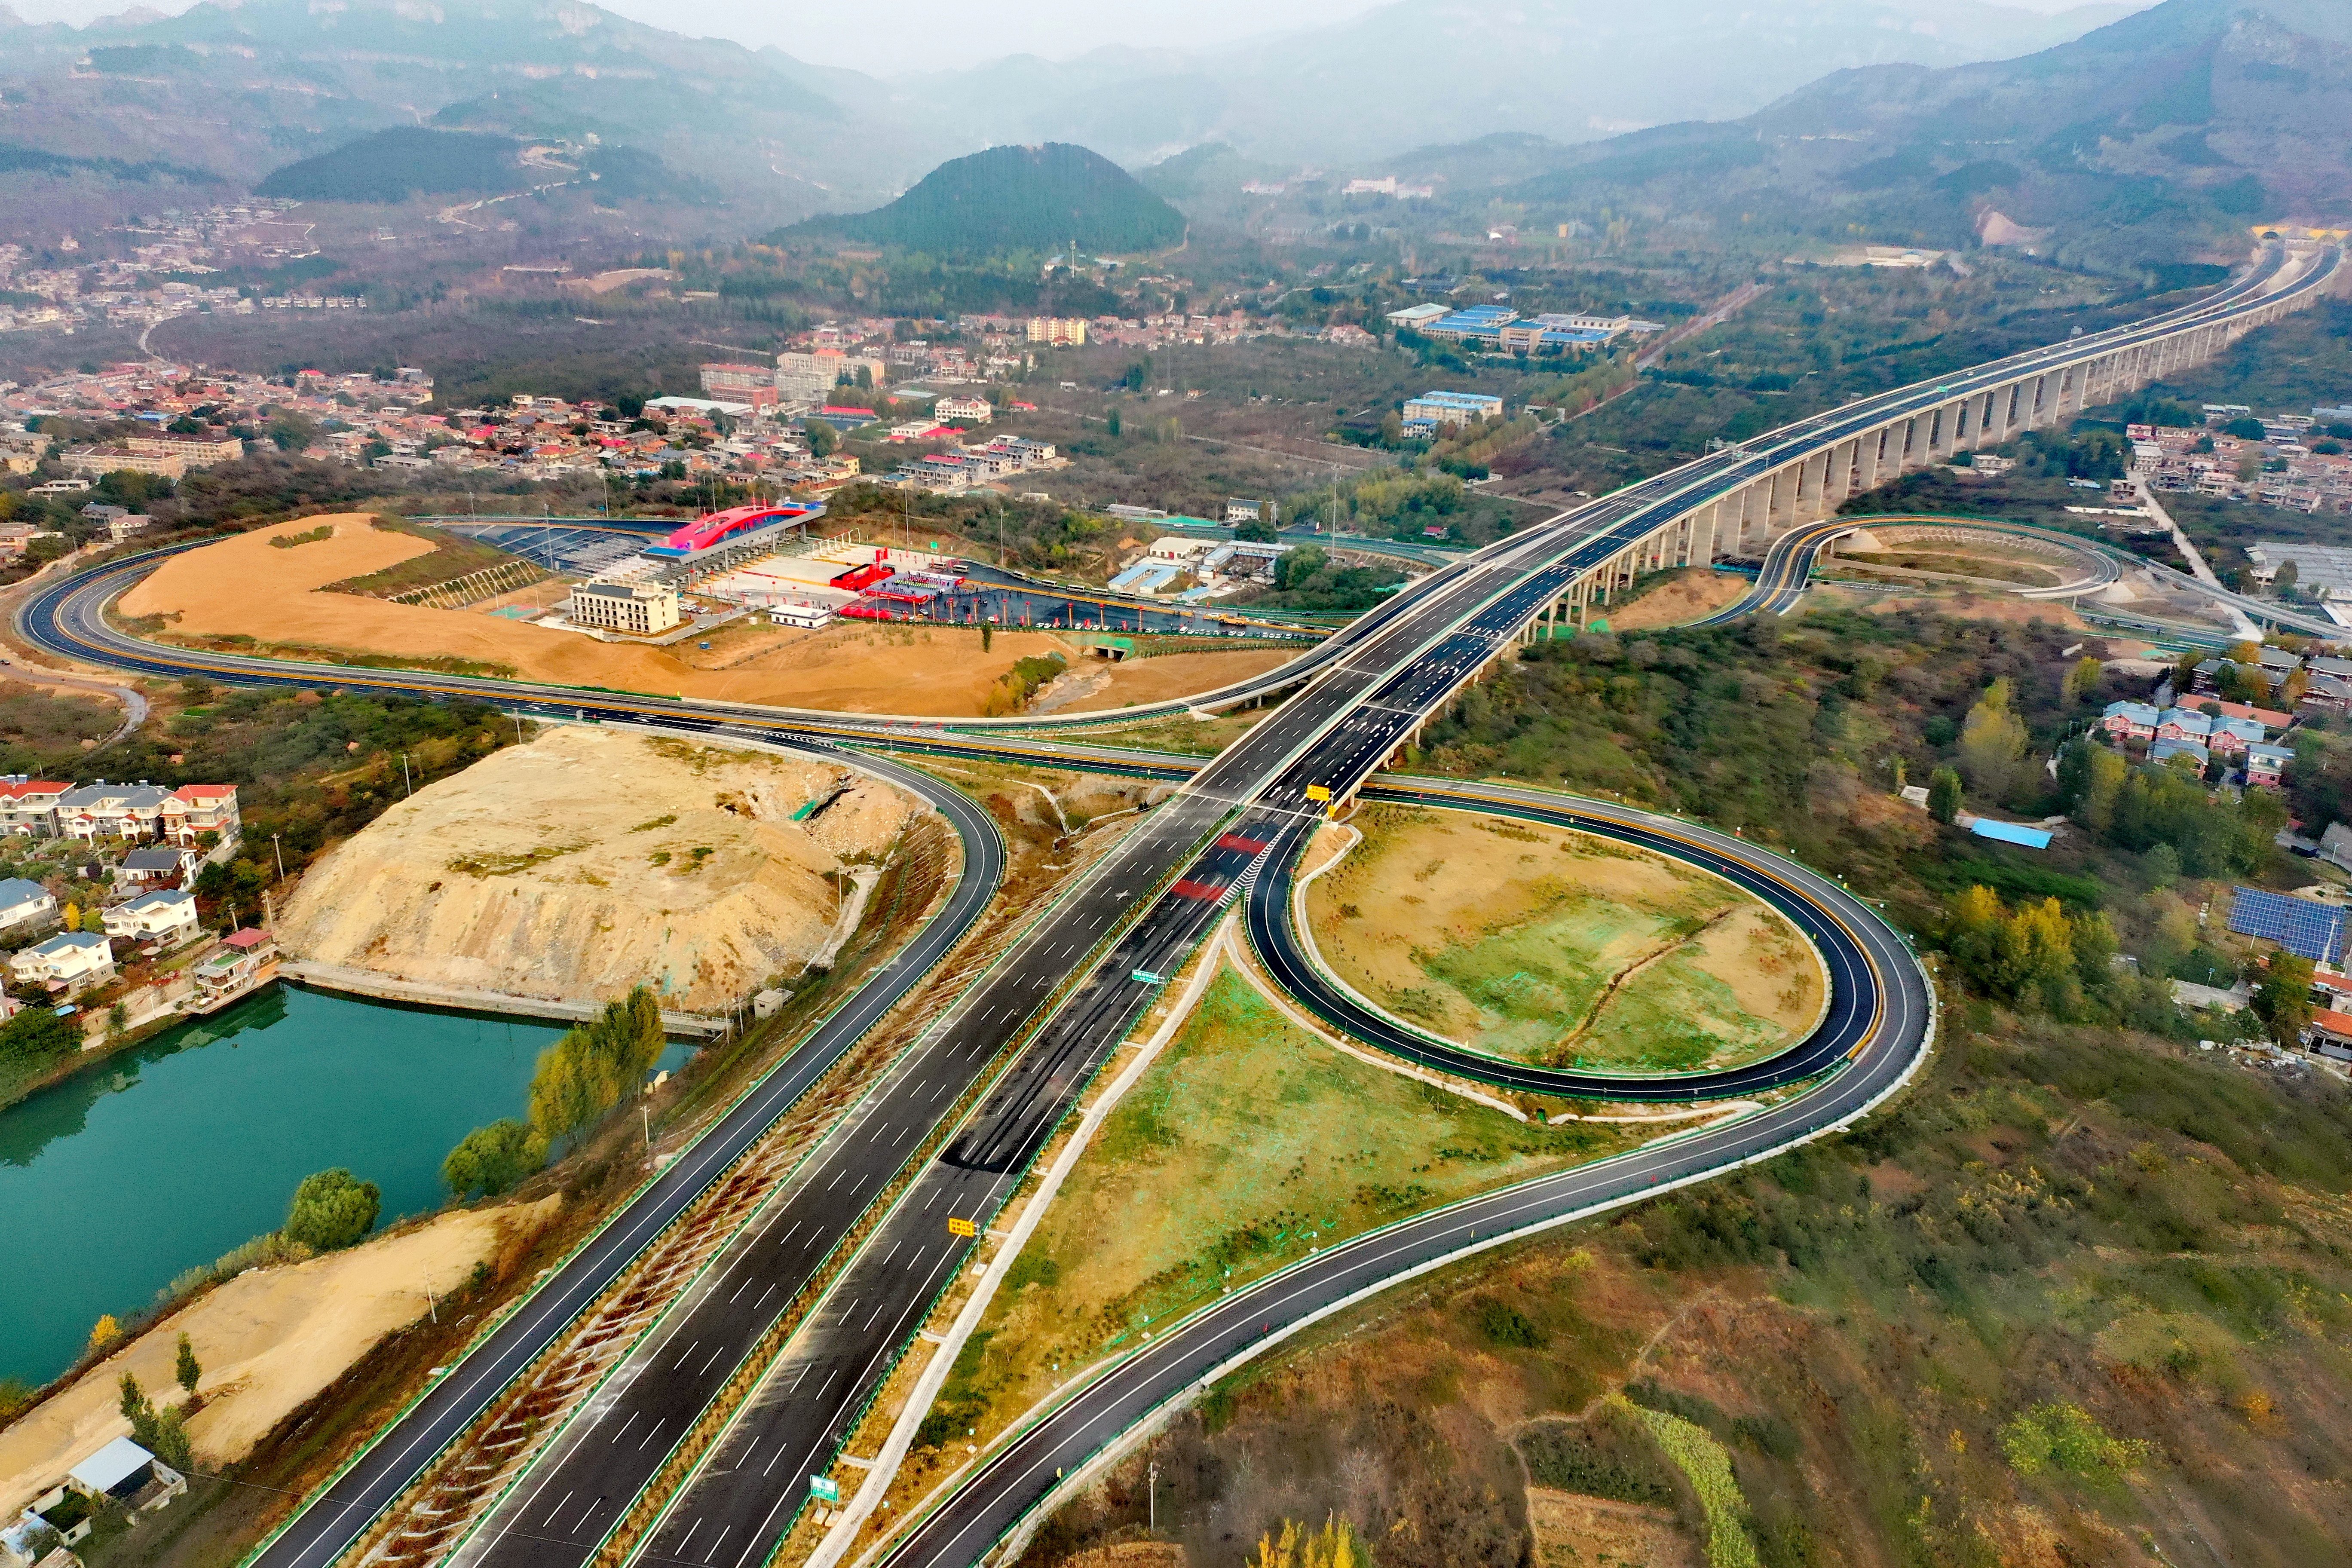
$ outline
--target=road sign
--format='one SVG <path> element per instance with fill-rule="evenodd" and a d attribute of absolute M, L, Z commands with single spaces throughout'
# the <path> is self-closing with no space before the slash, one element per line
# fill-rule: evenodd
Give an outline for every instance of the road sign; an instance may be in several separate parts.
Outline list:
<path fill-rule="evenodd" d="M 977 1231 L 975 1223 L 969 1219 L 950 1216 L 946 1225 L 950 1235 L 968 1238 L 976 1237 Z"/>
<path fill-rule="evenodd" d="M 837 1484 L 830 1479 L 823 1476 L 811 1476 L 809 1479 L 809 1495 L 814 1500 L 838 1504 L 842 1498 Z"/>
<path fill-rule="evenodd" d="M 1130 979 L 1134 982 L 1150 985 L 1158 985 L 1165 984 L 1165 978 L 1153 972 L 1143 969 L 1137 969 L 1131 972 Z"/>
<path fill-rule="evenodd" d="M 1326 786 L 1317 785 L 1308 785 L 1305 791 L 1305 798 L 1311 801 L 1327 802 L 1331 799 L 1330 791 Z"/>

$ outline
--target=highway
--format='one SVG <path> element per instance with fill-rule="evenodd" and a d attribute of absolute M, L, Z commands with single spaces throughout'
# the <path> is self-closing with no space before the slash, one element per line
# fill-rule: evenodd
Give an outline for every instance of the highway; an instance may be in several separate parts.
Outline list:
<path fill-rule="evenodd" d="M 1761 1110 L 1608 1159 L 1423 1214 L 1326 1249 L 1181 1321 L 1066 1393 L 1061 1402 L 979 1463 L 942 1501 L 916 1518 L 882 1561 L 893 1568 L 960 1568 L 976 1562 L 1034 1510 L 1051 1504 L 1092 1459 L 1170 1405 L 1325 1315 L 1446 1261 L 1768 1157 L 1855 1119 L 1897 1089 L 1922 1060 L 1933 1037 L 1934 998 L 1929 982 L 1902 938 L 1841 885 L 1740 838 L 1622 806 L 1492 784 L 1442 784 L 1380 789 L 1380 796 L 1507 815 L 1579 829 L 1727 873 L 1806 929 L 1822 949 L 1837 996 L 1826 1019 L 1801 1049 L 1822 1077 L 1812 1088 Z M 1287 878 L 1261 879 L 1252 896 L 1250 934 L 1288 922 Z"/>
<path fill-rule="evenodd" d="M 760 1397 L 662 1519 L 647 1554 L 711 1568 L 751 1568 L 789 1527 L 805 1494 L 972 1243 L 946 1230 L 950 1216 L 983 1227 L 1127 1028 L 1233 896 L 1268 881 L 1278 886 L 1326 792 L 1343 800 L 1571 584 L 1693 507 L 1896 413 L 1933 406 L 2030 367 L 2064 363 L 2257 299 L 2278 279 L 2260 269 L 2185 310 L 1831 412 L 1580 506 L 1435 572 L 1281 670 L 1227 690 L 1256 698 L 1305 680 L 1298 693 L 1206 766 L 1074 884 L 827 1137 L 718 1275 L 736 1289 L 682 1302 L 609 1398 L 578 1418 L 461 1552 L 467 1560 L 570 1568 L 592 1556 L 688 1421 L 793 1293 L 819 1278 L 877 1196 L 904 1177 L 903 1191 L 840 1269 Z M 855 1037 L 831 1023 L 772 1076 L 726 1123 L 619 1215 L 587 1256 L 575 1259 L 256 1555 L 265 1568 L 323 1568 L 526 1360 L 525 1342 L 544 1342 L 677 1209 L 716 1173 Z M 109 628 L 101 605 L 156 561 L 152 555 L 45 586 L 19 605 L 19 630 L 54 652 L 151 673 L 478 698 L 539 711 L 800 741 L 980 747 L 988 726 L 695 703 L 492 680 L 257 660 L 163 648 Z M 1851 933 L 1870 971 L 1832 975 L 1853 1000 L 1838 1019 L 1863 1055 L 1830 1081 L 1892 1086 L 1916 1061 L 1928 1027 L 1888 974 L 1901 944 L 1874 921 Z M 1682 838 L 1822 910 L 1818 931 L 1852 925 L 1838 892 L 1787 862 L 1741 861 L 1741 847 Z M 1671 1146 L 1712 1162 L 1660 1172 L 1717 1170 L 1728 1150 L 1781 1148 L 1816 1124 L 1780 1110 L 1747 1123 L 1764 1142 L 1727 1128 Z M 837 1018 L 873 1021 L 952 940 L 944 912 L 918 940 L 926 952 L 860 992 Z M 1352 1251 L 1366 1269 L 1260 1308 L 1269 1326 L 1423 1255 Z M 1036 1500 L 1017 1483 L 979 1493 L 951 1539 L 968 1544 Z M 1461 1234 L 1538 1211 L 1505 1205 L 1466 1222 L 1425 1215 L 1412 1246 L 1453 1247 Z M 1121 1382 L 1119 1400 L 1165 1399 L 1185 1387 L 1186 1366 L 1157 1363 Z M 1223 1308 L 1167 1342 L 1231 1354 Z M 1558 1190 L 1511 1203 L 1612 1202 L 1573 1172 Z M 969 922 L 965 896 L 996 869 L 973 862 L 950 909 Z M 1606 825 L 1622 833 L 1703 833 L 1645 817 Z M 1032 759 L 1050 742 L 1007 734 L 1001 751 Z M 953 1136 L 939 1158 L 916 1160 L 946 1126 Z M 1853 1104 L 1797 1099 L 1833 1121 Z M 1846 1057 L 1807 1043 L 1816 1067 Z M 1187 710 L 1201 699 L 1123 713 Z M 950 812 L 973 849 L 975 822 Z M 927 799 L 961 798 L 924 780 Z"/>
<path fill-rule="evenodd" d="M 869 978 L 699 1138 L 634 1196 L 350 1463 L 257 1549 L 255 1556 L 279 1568 L 327 1568 L 433 1459 L 493 1403 L 505 1389 L 664 1229 L 750 1148 L 973 926 L 1003 884 L 1003 846 L 989 813 L 968 796 L 915 770 L 887 761 L 826 752 L 815 759 L 856 765 L 919 796 L 945 815 L 962 844 L 965 862 L 949 898 L 887 966 Z"/>
<path fill-rule="evenodd" d="M 1321 813 L 1304 795 L 1338 759 L 1350 777 L 1370 771 L 1394 748 L 1393 727 L 1442 699 L 1494 653 L 1557 581 L 1538 564 L 1563 553 L 1569 535 L 1538 530 L 1412 599 L 1341 660 L 1199 772 L 1065 892 L 824 1141 L 735 1252 L 638 1352 L 610 1394 L 573 1422 L 456 1556 L 466 1568 L 575 1568 L 599 1551 L 698 1413 L 760 1341 L 778 1310 L 814 1280 L 903 1169 L 911 1179 L 793 1336 L 781 1364 L 665 1516 L 646 1549 L 651 1556 L 731 1568 L 759 1563 L 799 1515 L 810 1474 L 823 1471 L 972 1242 L 948 1230 L 950 1217 L 984 1227 L 1158 984 L 1149 976 L 1173 972 L 1279 826 Z M 938 1158 L 910 1166 L 945 1116 L 978 1089 L 978 1104 Z"/>
<path fill-rule="evenodd" d="M 2094 587 L 2120 579 L 2126 570 L 2143 568 L 2158 574 L 2166 588 L 2197 595 L 2255 619 L 2333 643 L 2352 637 L 2352 630 L 2323 616 L 2306 614 L 2209 584 L 2192 574 L 2094 538 L 2001 521 L 1937 516 L 1858 514 L 1825 519 L 1790 530 L 1771 542 L 1754 586 L 1741 598 L 1694 625 L 1720 626 L 1756 613 L 1787 615 L 1798 607 L 1822 552 L 1834 540 L 1857 529 L 1923 524 L 2053 540 L 2070 544 L 2106 563 L 2107 574 Z M 2230 637 L 2228 628 L 2216 626 L 2210 635 Z M 2052 596 L 2024 590 L 2021 596 Z"/>

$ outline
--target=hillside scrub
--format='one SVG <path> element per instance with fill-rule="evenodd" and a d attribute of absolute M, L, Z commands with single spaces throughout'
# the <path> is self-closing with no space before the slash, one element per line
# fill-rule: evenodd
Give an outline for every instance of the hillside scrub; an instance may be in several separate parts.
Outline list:
<path fill-rule="evenodd" d="M 1891 917 L 1947 948 L 1990 995 L 2165 1034 L 2188 1028 L 2162 982 L 2177 977 L 2228 985 L 2243 958 L 2184 914 L 2223 876 L 2291 886 L 2292 864 L 2270 842 L 2285 815 L 2276 796 L 2257 790 L 2236 801 L 2171 768 L 2136 764 L 2097 742 L 2067 742 L 2108 700 L 2145 697 L 2144 682 L 2084 679 L 2057 626 L 2002 626 L 1906 609 L 1885 614 L 1822 611 L 1798 621 L 1635 635 L 1580 634 L 1528 647 L 1502 679 L 1472 687 L 1429 729 L 1417 766 L 1473 777 L 1501 773 L 1677 811 L 1767 842 L 1885 899 Z M 1960 807 L 2029 819 L 2069 812 L 2075 825 L 2042 854 L 1986 843 L 1946 824 Z M 2049 925 L 2048 900 L 2056 900 L 2066 934 L 2063 952 L 2026 928 Z M 1932 781 L 1927 812 L 1893 797 L 1909 781 Z M 2105 963 L 2117 950 L 2141 960 L 2136 970 Z"/>

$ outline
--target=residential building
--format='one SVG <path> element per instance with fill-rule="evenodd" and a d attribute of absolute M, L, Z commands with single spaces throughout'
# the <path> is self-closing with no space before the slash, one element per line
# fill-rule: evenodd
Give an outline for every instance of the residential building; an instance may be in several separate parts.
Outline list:
<path fill-rule="evenodd" d="M 208 955 L 190 972 L 197 992 L 189 1011 L 202 1013 L 212 1012 L 269 982 L 278 973 L 278 953 L 269 932 L 247 927 L 225 938 L 219 950 Z"/>
<path fill-rule="evenodd" d="M 1492 395 L 1433 390 L 1403 403 L 1402 420 L 1408 428 L 1417 426 L 1431 429 L 1458 426 L 1477 419 L 1500 417 L 1504 410 L 1503 399 Z"/>
<path fill-rule="evenodd" d="M 63 1543 L 65 1532 L 52 1532 L 54 1528 L 37 1515 L 29 1513 L 0 1528 L 0 1568 L 79 1568 L 79 1559 Z M 85 1534 L 90 1522 L 86 1518 L 76 1522 Z"/>
<path fill-rule="evenodd" d="M 12 977 L 19 984 L 41 984 L 53 991 L 70 992 L 104 983 L 116 973 L 109 938 L 94 933 L 68 931 L 16 952 L 10 961 Z"/>
<path fill-rule="evenodd" d="M 2245 763 L 2248 784 L 2274 788 L 2282 786 L 2284 772 L 2294 760 L 2294 754 L 2290 748 L 2268 743 L 2255 743 L 2246 746 Z"/>
<path fill-rule="evenodd" d="M 175 480 L 184 477 L 188 466 L 184 456 L 175 453 L 136 453 L 122 446 L 106 445 L 70 449 L 63 454 L 59 460 L 69 473 L 93 479 L 116 471 L 138 472 Z"/>
<path fill-rule="evenodd" d="M 0 778 L 0 832 L 26 837 L 48 837 L 57 834 L 57 811 L 59 799 L 72 786 L 67 782 L 35 780 L 20 774 Z"/>
<path fill-rule="evenodd" d="M 777 390 L 775 371 L 769 366 L 745 363 L 713 363 L 701 364 L 699 371 L 701 390 L 716 398 L 753 404 L 772 403 Z"/>
<path fill-rule="evenodd" d="M 115 869 L 114 881 L 142 889 L 180 885 L 193 876 L 200 858 L 184 845 L 160 845 L 131 850 Z"/>
<path fill-rule="evenodd" d="M 0 929 L 11 928 L 55 917 L 58 909 L 55 898 L 40 883 L 19 878 L 0 879 Z"/>
<path fill-rule="evenodd" d="M 91 1499 L 106 1499 L 133 1511 L 159 1507 L 185 1489 L 185 1479 L 129 1437 L 119 1436 L 69 1469 L 66 1486 Z"/>
<path fill-rule="evenodd" d="M 1083 346 L 1087 341 L 1088 322 L 1083 318 L 1030 318 L 1026 325 L 1026 341 L 1055 346 Z"/>
<path fill-rule="evenodd" d="M 2192 709 L 2176 707 L 2161 711 L 2154 735 L 2158 742 L 2185 742 L 2193 743 L 2201 749 L 2207 745 L 2212 734 L 2214 721 L 2210 716 Z"/>
<path fill-rule="evenodd" d="M 1265 509 L 1272 503 L 1254 499 L 1231 499 L 1225 502 L 1223 521 L 1228 523 L 1261 521 L 1265 514 Z"/>
<path fill-rule="evenodd" d="M 2119 738 L 2147 742 L 2155 740 L 2160 718 L 2159 710 L 2152 705 L 2128 701 L 2117 701 L 2108 705 L 2104 711 L 2102 725 L 2106 733 Z"/>
<path fill-rule="evenodd" d="M 573 624 L 639 636 L 653 636 L 674 629 L 681 622 L 677 592 L 668 584 L 637 582 L 591 581 L 572 587 L 565 614 Z"/>
<path fill-rule="evenodd" d="M 2262 742 L 2265 737 L 2264 728 L 2259 722 L 2246 719 L 2222 718 L 2214 721 L 2208 743 L 2214 755 L 2233 756 L 2241 753 L 2248 745 Z"/>
<path fill-rule="evenodd" d="M 880 386 L 886 382 L 887 365 L 882 358 L 867 355 L 851 355 L 837 348 L 820 347 L 807 352 L 788 352 L 779 354 L 772 382 L 781 397 L 793 403 L 822 402 L 838 384 L 856 383 L 860 370 L 865 371 L 872 385 Z"/>
<path fill-rule="evenodd" d="M 59 799 L 58 808 L 58 831 L 63 835 L 89 840 L 102 837 L 142 839 L 155 837 L 160 830 L 165 804 L 173 792 L 144 782 L 128 784 L 103 781 L 69 789 Z"/>
<path fill-rule="evenodd" d="M 933 416 L 939 421 L 961 420 L 978 424 L 987 424 L 992 418 L 993 407 L 986 397 L 949 395 L 940 398 L 934 405 Z"/>
<path fill-rule="evenodd" d="M 2315 1010 L 2302 1037 L 2304 1044 L 2315 1054 L 2341 1060 L 2352 1060 L 2352 1016 L 2339 1011 L 2323 1008 Z"/>
<path fill-rule="evenodd" d="M 204 435 L 155 434 L 129 436 L 125 444 L 131 454 L 152 457 L 177 457 L 185 468 L 199 468 L 216 463 L 239 459 L 246 454 L 243 439 L 225 433 Z"/>
<path fill-rule="evenodd" d="M 194 938 L 201 930 L 194 894 L 189 889 L 147 891 L 128 902 L 104 910 L 102 918 L 108 937 L 174 945 Z"/>
<path fill-rule="evenodd" d="M 2160 738 L 2153 743 L 2148 753 L 2149 761 L 2159 763 L 2168 763 L 2176 756 L 2189 756 L 2196 762 L 2200 771 L 2210 763 L 2210 753 L 2207 747 L 2193 741 L 2171 738 Z"/>
<path fill-rule="evenodd" d="M 163 803 L 161 818 L 163 835 L 177 844 L 194 844 L 204 833 L 215 833 L 222 844 L 236 840 L 241 834 L 241 819 L 235 784 L 198 784 L 178 786 Z"/>

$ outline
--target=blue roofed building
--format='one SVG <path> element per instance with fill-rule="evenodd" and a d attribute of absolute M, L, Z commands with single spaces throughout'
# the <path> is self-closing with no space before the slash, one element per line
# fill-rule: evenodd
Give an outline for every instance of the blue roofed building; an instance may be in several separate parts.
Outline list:
<path fill-rule="evenodd" d="M 1407 432 L 1426 434 L 1439 428 L 1462 426 L 1474 420 L 1502 417 L 1505 406 L 1502 399 L 1492 395 L 1433 390 L 1403 403 L 1401 420 Z"/>

